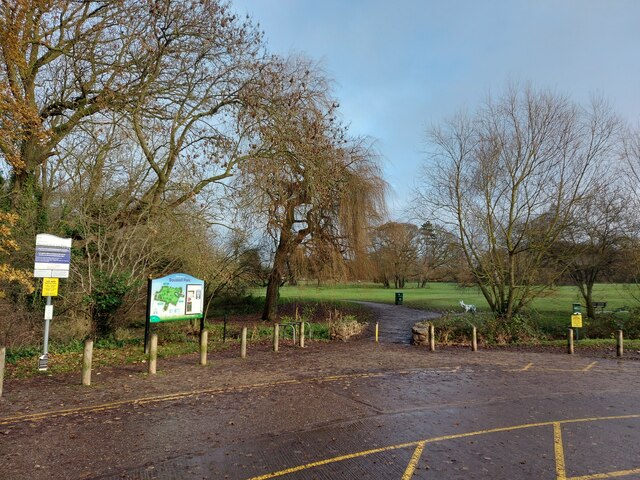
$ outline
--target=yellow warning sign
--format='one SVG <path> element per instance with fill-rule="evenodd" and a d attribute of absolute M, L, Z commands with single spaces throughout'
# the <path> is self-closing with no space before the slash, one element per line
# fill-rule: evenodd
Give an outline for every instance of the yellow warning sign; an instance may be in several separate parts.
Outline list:
<path fill-rule="evenodd" d="M 58 294 L 59 278 L 43 278 L 42 296 L 57 296 Z"/>
<path fill-rule="evenodd" d="M 571 327 L 574 328 L 582 328 L 582 317 L 581 313 L 577 313 L 572 315 L 571 316 Z"/>

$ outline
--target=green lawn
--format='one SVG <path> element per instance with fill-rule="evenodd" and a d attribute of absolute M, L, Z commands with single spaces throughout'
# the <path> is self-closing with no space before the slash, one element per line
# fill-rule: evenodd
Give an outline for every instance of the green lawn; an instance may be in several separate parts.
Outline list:
<path fill-rule="evenodd" d="M 354 284 L 323 286 L 312 285 L 284 286 L 280 291 L 282 300 L 287 302 L 299 300 L 334 301 L 357 300 L 394 304 L 396 291 L 403 293 L 404 305 L 416 308 L 449 311 L 460 311 L 459 301 L 475 304 L 480 311 L 489 311 L 486 302 L 478 287 L 464 288 L 452 283 L 431 283 L 425 288 L 417 288 L 413 285 L 403 289 L 386 289 L 374 284 Z M 534 300 L 531 306 L 531 310 L 538 313 L 560 313 L 571 314 L 572 304 L 581 302 L 578 289 L 571 286 L 563 286 L 547 291 L 544 296 Z M 626 285 L 618 284 L 599 284 L 594 287 L 594 301 L 608 301 L 606 310 L 613 310 L 624 306 L 633 307 L 638 304 L 630 294 Z M 255 290 L 255 295 L 264 295 L 264 290 Z"/>
<path fill-rule="evenodd" d="M 413 285 L 398 291 L 403 293 L 403 302 L 405 306 L 421 309 L 457 312 L 462 312 L 459 301 L 475 304 L 480 312 L 489 312 L 488 306 L 478 287 L 463 288 L 453 283 L 431 283 L 425 288 L 418 288 Z M 281 287 L 281 301 L 286 303 L 300 301 L 339 301 L 358 300 L 394 304 L 396 289 L 386 289 L 376 284 L 353 284 L 318 286 L 314 284 Z M 573 303 L 582 303 L 577 287 L 563 286 L 546 291 L 544 295 L 535 299 L 527 311 L 544 330 L 556 334 L 562 333 L 569 324 Z M 639 305 L 631 294 L 634 288 L 640 294 L 638 287 L 619 284 L 599 284 L 594 287 L 594 301 L 607 301 L 606 310 L 610 312 L 623 307 L 635 307 Z M 619 313 L 615 315 L 622 319 L 628 318 L 628 313 Z M 256 296 L 264 295 L 264 289 L 253 291 Z M 583 305 L 582 310 L 583 314 L 587 311 Z"/>

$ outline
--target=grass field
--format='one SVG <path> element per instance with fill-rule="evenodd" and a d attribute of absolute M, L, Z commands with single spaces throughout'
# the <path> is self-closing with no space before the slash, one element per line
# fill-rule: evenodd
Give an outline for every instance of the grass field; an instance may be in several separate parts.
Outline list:
<path fill-rule="evenodd" d="M 332 301 L 358 300 L 385 303 L 394 303 L 396 291 L 403 293 L 404 305 L 415 308 L 445 311 L 460 311 L 459 301 L 475 304 L 479 311 L 489 311 L 488 306 L 478 287 L 464 288 L 452 283 L 432 283 L 424 288 L 417 288 L 413 285 L 400 290 L 386 289 L 374 284 L 354 284 L 323 286 L 311 285 L 285 286 L 280 289 L 281 299 L 287 302 L 299 300 Z M 572 313 L 572 304 L 582 302 L 577 287 L 564 286 L 554 288 L 532 302 L 530 309 L 535 313 L 568 314 Z M 607 301 L 607 311 L 625 307 L 639 306 L 630 293 L 634 287 L 620 284 L 599 284 L 594 287 L 594 301 Z M 253 292 L 257 295 L 264 295 L 263 289 Z"/>
<path fill-rule="evenodd" d="M 396 291 L 403 293 L 403 306 L 426 310 L 434 310 L 456 314 L 464 312 L 458 303 L 462 300 L 468 304 L 476 305 L 479 313 L 489 313 L 489 307 L 478 287 L 460 287 L 453 283 L 431 283 L 425 288 L 417 288 L 415 284 L 401 290 L 385 289 L 377 284 L 351 284 L 319 286 L 315 284 L 282 287 L 280 291 L 280 303 L 289 303 L 313 301 L 318 302 L 339 302 L 353 300 L 394 304 Z M 608 303 L 604 315 L 600 314 L 596 316 L 596 321 L 585 321 L 585 327 L 582 334 L 592 335 L 592 338 L 609 338 L 617 328 L 621 328 L 636 337 L 640 331 L 636 319 L 629 314 L 628 310 L 639 306 L 632 294 L 640 292 L 637 286 L 618 284 L 599 284 L 594 287 L 593 301 Z M 577 287 L 562 286 L 546 291 L 544 295 L 534 299 L 524 313 L 532 323 L 545 338 L 552 339 L 563 338 L 571 322 L 572 304 L 581 302 L 583 315 L 587 312 Z M 264 289 L 259 289 L 252 292 L 256 297 L 264 296 Z M 626 311 L 615 312 L 621 309 Z"/>
<path fill-rule="evenodd" d="M 403 305 L 414 308 L 447 312 L 463 312 L 458 302 L 462 300 L 468 304 L 475 304 L 480 312 L 489 312 L 488 306 L 478 287 L 460 287 L 453 283 L 431 283 L 425 288 L 418 288 L 413 285 L 400 290 L 386 289 L 376 284 L 351 284 L 318 286 L 314 284 L 282 287 L 280 291 L 282 303 L 313 301 L 323 302 L 348 301 L 367 301 L 394 304 L 396 291 L 403 293 Z M 526 312 L 545 331 L 555 335 L 564 331 L 570 321 L 573 303 L 582 303 L 577 287 L 569 286 L 562 286 L 546 291 L 544 295 L 535 299 Z M 594 287 L 594 301 L 606 301 L 607 305 L 605 311 L 613 312 L 617 309 L 638 307 L 638 302 L 633 298 L 632 293 L 640 293 L 640 289 L 634 285 L 612 284 L 599 284 Z M 614 314 L 621 319 L 627 319 L 629 314 L 624 312 Z M 252 293 L 257 296 L 264 296 L 264 290 L 257 290 Z M 581 312 L 586 313 L 586 309 L 583 303 Z"/>

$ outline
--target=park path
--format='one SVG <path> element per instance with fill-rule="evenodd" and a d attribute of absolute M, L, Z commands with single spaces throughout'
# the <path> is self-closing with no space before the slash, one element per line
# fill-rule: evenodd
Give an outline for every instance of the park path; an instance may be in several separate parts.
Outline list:
<path fill-rule="evenodd" d="M 420 310 L 402 306 L 359 301 L 357 303 L 362 305 L 375 312 L 375 316 L 379 324 L 379 341 L 389 343 L 396 343 L 409 344 L 411 340 L 411 329 L 414 324 L 423 320 L 432 320 L 440 317 L 442 313 L 430 311 Z M 372 324 L 371 329 L 376 327 Z"/>

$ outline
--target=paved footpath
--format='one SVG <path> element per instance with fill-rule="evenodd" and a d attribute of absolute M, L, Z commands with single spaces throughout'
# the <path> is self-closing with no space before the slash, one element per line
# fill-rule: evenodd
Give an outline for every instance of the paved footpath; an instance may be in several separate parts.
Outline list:
<path fill-rule="evenodd" d="M 433 320 L 441 317 L 440 313 L 414 309 L 400 306 L 367 302 L 356 302 L 376 312 L 377 321 L 379 324 L 379 341 L 385 343 L 398 343 L 409 344 L 411 340 L 411 328 L 415 323 L 426 320 Z M 370 331 L 374 325 L 369 325 Z"/>
<path fill-rule="evenodd" d="M 208 367 L 197 367 L 195 355 L 160 363 L 157 378 L 149 378 L 139 365 L 120 371 L 103 370 L 92 388 L 82 388 L 67 378 L 8 381 L 0 408 L 0 478 L 15 479 L 184 479 L 407 479 L 529 479 L 584 480 L 612 478 L 640 479 L 640 363 L 553 353 L 527 353 L 481 350 L 475 354 L 466 348 L 438 349 L 434 352 L 404 344 L 363 341 L 322 346 L 314 344 L 303 350 L 286 345 L 279 354 L 250 348 L 248 359 L 211 357 Z M 413 313 L 396 306 L 396 315 Z"/>

